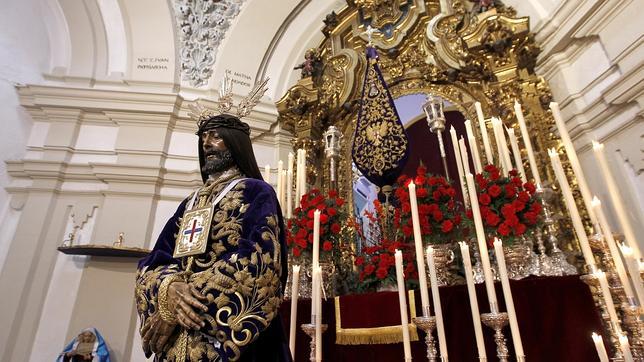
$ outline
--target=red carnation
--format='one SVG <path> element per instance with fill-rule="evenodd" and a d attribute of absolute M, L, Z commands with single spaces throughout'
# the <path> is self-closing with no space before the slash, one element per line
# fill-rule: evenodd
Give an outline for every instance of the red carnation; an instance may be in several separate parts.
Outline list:
<path fill-rule="evenodd" d="M 509 171 L 509 175 L 513 177 L 516 177 L 518 175 L 518 171 L 515 169 L 513 169 Z"/>
<path fill-rule="evenodd" d="M 485 193 L 480 195 L 479 195 L 478 199 L 480 204 L 485 205 L 489 205 L 491 201 L 490 195 L 489 195 Z"/>
<path fill-rule="evenodd" d="M 420 175 L 416 176 L 414 181 L 416 185 L 423 185 L 426 181 L 426 177 L 423 175 Z"/>
<path fill-rule="evenodd" d="M 515 235 L 518 236 L 523 235 L 525 232 L 527 228 L 525 224 L 521 223 L 517 223 L 517 224 L 513 226 L 513 230 Z"/>
<path fill-rule="evenodd" d="M 333 246 L 333 244 L 329 241 L 324 241 L 323 245 L 323 249 L 324 251 L 328 251 L 332 250 Z"/>
<path fill-rule="evenodd" d="M 500 177 L 500 173 L 497 171 L 493 172 L 491 172 L 490 175 L 490 179 L 494 181 L 498 180 Z"/>
<path fill-rule="evenodd" d="M 489 226 L 493 226 L 494 227 L 499 223 L 501 219 L 500 218 L 497 214 L 493 212 L 489 212 L 485 217 L 485 221 Z"/>
<path fill-rule="evenodd" d="M 329 216 L 323 213 L 320 216 L 320 223 L 322 224 L 326 224 L 329 220 Z"/>
<path fill-rule="evenodd" d="M 296 245 L 304 249 L 307 247 L 307 243 L 306 239 L 300 238 L 295 239 L 295 241 Z"/>
<path fill-rule="evenodd" d="M 508 236 L 510 234 L 511 230 L 509 226 L 505 223 L 502 223 L 497 229 L 500 235 L 504 236 Z"/>
<path fill-rule="evenodd" d="M 341 228 L 339 224 L 335 223 L 334 222 L 331 226 L 331 232 L 335 234 L 338 234 L 341 230 Z"/>
<path fill-rule="evenodd" d="M 402 205 L 402 209 L 403 213 L 409 213 L 411 211 L 411 207 L 409 202 L 404 202 Z"/>
<path fill-rule="evenodd" d="M 522 182 L 521 178 L 517 177 L 513 177 L 511 180 L 511 183 L 517 187 L 521 187 L 522 186 Z"/>
<path fill-rule="evenodd" d="M 527 203 L 529 200 L 530 202 L 530 196 L 527 192 L 523 191 L 520 191 L 518 195 L 518 200 L 520 200 L 522 202 Z"/>
<path fill-rule="evenodd" d="M 345 200 L 341 198 L 337 198 L 336 197 L 335 202 L 338 207 L 340 207 L 344 204 Z"/>
<path fill-rule="evenodd" d="M 433 217 L 435 221 L 439 222 L 443 220 L 443 213 L 439 210 L 437 210 L 433 212 Z"/>
<path fill-rule="evenodd" d="M 492 172 L 498 172 L 498 169 L 493 164 L 489 164 L 485 166 L 484 165 L 484 170 L 491 173 Z"/>
<path fill-rule="evenodd" d="M 512 203 L 513 208 L 518 212 L 523 211 L 525 207 L 525 203 L 524 203 L 519 200 L 514 200 Z"/>
<path fill-rule="evenodd" d="M 376 275 L 378 279 L 385 279 L 383 278 L 387 277 L 388 273 L 387 269 L 383 268 L 378 268 Z"/>
<path fill-rule="evenodd" d="M 337 214 L 337 210 L 335 208 L 331 207 L 330 206 L 327 210 L 328 215 L 331 217 L 335 216 Z"/>
<path fill-rule="evenodd" d="M 529 182 L 526 182 L 523 186 L 530 194 L 534 194 L 536 192 L 536 188 L 534 184 Z"/>
<path fill-rule="evenodd" d="M 516 211 L 513 206 L 512 204 L 504 204 L 501 208 L 501 213 L 506 219 L 510 217 L 515 215 Z"/>
<path fill-rule="evenodd" d="M 330 190 L 328 194 L 329 198 L 335 198 L 339 195 L 338 194 L 337 190 Z"/>
<path fill-rule="evenodd" d="M 356 257 L 355 261 L 355 265 L 360 266 L 364 264 L 364 258 L 363 256 L 360 256 Z"/>
<path fill-rule="evenodd" d="M 298 247 L 294 247 L 293 250 L 293 254 L 295 257 L 299 257 L 301 255 L 301 251 Z"/>
<path fill-rule="evenodd" d="M 402 229 L 403 233 L 406 237 L 410 237 L 411 236 L 413 232 L 413 228 L 409 226 L 405 225 Z"/>
<path fill-rule="evenodd" d="M 364 270 L 365 275 L 369 275 L 373 273 L 375 270 L 375 266 L 371 264 L 367 264 Z"/>
<path fill-rule="evenodd" d="M 427 168 L 423 165 L 419 165 L 417 169 L 417 175 L 425 175 L 427 172 Z"/>
<path fill-rule="evenodd" d="M 505 187 L 505 193 L 507 198 L 511 198 L 515 196 L 516 194 L 516 189 L 514 185 L 510 184 L 506 184 Z"/>
<path fill-rule="evenodd" d="M 439 200 L 441 196 L 441 192 L 437 190 L 435 191 L 433 191 L 432 195 L 435 201 L 438 201 Z"/>
<path fill-rule="evenodd" d="M 493 184 L 495 185 L 491 185 L 488 189 L 488 194 L 489 192 L 490 196 L 495 197 L 499 196 L 502 191 L 502 190 L 499 185 Z"/>
<path fill-rule="evenodd" d="M 447 233 L 451 231 L 453 229 L 454 225 L 452 221 L 450 220 L 444 220 L 442 224 L 441 230 L 443 233 Z"/>
<path fill-rule="evenodd" d="M 308 220 L 306 223 L 306 228 L 310 230 L 312 230 L 314 227 L 314 221 L 312 220 Z"/>
<path fill-rule="evenodd" d="M 428 196 L 427 188 L 421 187 L 417 189 L 417 197 L 420 198 L 424 198 Z"/>

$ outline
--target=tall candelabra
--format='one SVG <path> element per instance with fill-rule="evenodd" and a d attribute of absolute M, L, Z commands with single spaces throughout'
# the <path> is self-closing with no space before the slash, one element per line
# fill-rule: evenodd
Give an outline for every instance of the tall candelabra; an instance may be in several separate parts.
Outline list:
<path fill-rule="evenodd" d="M 615 351 L 615 358 L 621 357 L 621 345 L 619 339 L 623 328 L 628 338 L 631 351 L 635 360 L 644 360 L 644 331 L 643 310 L 632 298 L 628 298 L 617 272 L 616 266 L 609 249 L 606 238 L 601 233 L 596 233 L 589 239 L 591 248 L 595 255 L 599 256 L 599 260 L 606 275 L 611 296 L 616 307 L 618 315 L 620 316 L 621 327 L 613 323 L 607 318 L 608 314 L 607 307 L 604 302 L 598 287 L 598 280 L 592 275 L 585 276 L 581 278 L 590 287 L 596 302 L 599 306 L 604 320 L 611 337 L 611 342 Z"/>
<path fill-rule="evenodd" d="M 443 108 L 443 101 L 441 98 L 428 95 L 425 103 L 422 107 L 426 115 L 426 119 L 431 132 L 436 134 L 438 139 L 441 158 L 445 173 L 446 178 L 450 180 L 449 172 L 447 165 L 445 149 L 442 134 L 444 132 L 446 121 Z"/>
<path fill-rule="evenodd" d="M 323 135 L 325 147 L 325 155 L 329 160 L 330 184 L 332 189 L 337 189 L 337 163 L 340 156 L 341 148 L 341 144 L 342 134 L 340 130 L 334 126 L 330 126 L 324 133 Z"/>
<path fill-rule="evenodd" d="M 509 324 L 509 319 L 508 314 L 504 312 L 501 313 L 494 311 L 490 313 L 485 313 L 481 314 L 481 319 L 482 323 L 491 328 L 495 331 L 494 338 L 495 342 L 497 346 L 497 356 L 500 362 L 509 362 L 509 352 L 507 347 L 506 338 L 501 330 Z"/>
<path fill-rule="evenodd" d="M 554 194 L 553 190 L 549 187 L 540 185 L 537 191 L 537 195 L 542 205 L 544 229 L 542 230 L 538 229 L 535 233 L 538 251 L 538 274 L 546 276 L 575 275 L 578 272 L 576 268 L 568 262 L 565 255 L 558 247 L 557 230 L 556 226 L 557 220 L 551 209 L 550 203 Z M 550 245 L 550 255 L 546 255 L 546 246 L 544 242 L 544 237 Z"/>

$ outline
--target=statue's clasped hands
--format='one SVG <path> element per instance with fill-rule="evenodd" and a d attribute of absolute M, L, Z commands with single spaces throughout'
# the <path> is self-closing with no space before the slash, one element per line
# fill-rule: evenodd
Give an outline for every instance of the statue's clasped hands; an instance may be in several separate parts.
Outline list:
<path fill-rule="evenodd" d="M 162 352 L 166 343 L 174 331 L 177 324 L 187 329 L 193 329 L 198 330 L 205 326 L 204 318 L 197 312 L 208 312 L 208 307 L 204 304 L 208 299 L 193 286 L 186 283 L 177 281 L 170 284 L 168 288 L 168 309 L 175 317 L 176 323 L 170 323 L 164 320 L 159 313 L 154 313 L 141 331 L 143 347 L 144 351 L 149 352 L 158 353 Z"/>
<path fill-rule="evenodd" d="M 179 325 L 187 329 L 193 329 L 198 330 L 205 326 L 204 318 L 197 313 L 200 312 L 208 312 L 208 307 L 203 303 L 209 300 L 193 286 L 184 282 L 173 282 L 168 289 L 168 305 L 169 309 L 175 316 Z"/>

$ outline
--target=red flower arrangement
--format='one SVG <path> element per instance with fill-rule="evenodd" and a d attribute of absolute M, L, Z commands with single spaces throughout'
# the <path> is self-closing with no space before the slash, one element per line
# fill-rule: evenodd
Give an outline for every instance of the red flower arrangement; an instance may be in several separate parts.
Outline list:
<path fill-rule="evenodd" d="M 363 288 L 368 289 L 377 288 L 381 286 L 392 285 L 396 285 L 395 258 L 395 253 L 396 249 L 401 250 L 403 255 L 404 273 L 405 280 L 416 280 L 418 276 L 414 260 L 414 254 L 411 245 L 397 240 L 398 235 L 397 231 L 388 227 L 388 212 L 382 204 L 376 199 L 374 203 L 375 212 L 364 211 L 371 231 L 375 231 L 375 233 L 366 244 L 369 244 L 363 248 L 361 255 L 355 257 L 355 263 L 359 276 L 359 280 Z M 354 222 L 358 236 L 363 240 L 367 240 L 358 222 Z"/>
<path fill-rule="evenodd" d="M 492 236 L 498 236 L 507 245 L 512 245 L 516 239 L 520 237 L 537 226 L 542 208 L 535 196 L 536 188 L 534 184 L 529 182 L 523 183 L 516 170 L 511 170 L 508 177 L 502 177 L 498 168 L 493 165 L 486 165 L 482 174 L 475 175 L 475 181 L 477 185 L 477 192 L 481 215 L 486 233 Z M 472 219 L 472 213 L 471 209 L 466 212 L 467 218 Z"/>
<path fill-rule="evenodd" d="M 341 226 L 346 217 L 346 213 L 343 206 L 346 201 L 337 195 L 339 194 L 334 190 L 330 190 L 327 195 L 322 194 L 319 189 L 313 189 L 308 193 L 303 195 L 300 201 L 300 206 L 295 209 L 293 217 L 287 221 L 287 234 L 286 236 L 287 244 L 294 257 L 299 258 L 304 254 L 308 256 L 312 253 L 314 221 L 314 214 L 315 210 L 320 210 L 320 256 L 330 255 L 335 248 L 341 232 Z"/>
<path fill-rule="evenodd" d="M 409 183 L 413 181 L 416 185 L 416 194 L 422 239 L 424 244 L 439 244 L 448 243 L 456 240 L 460 234 L 462 217 L 459 208 L 459 203 L 455 200 L 456 191 L 448 181 L 443 176 L 434 176 L 427 173 L 427 168 L 422 165 L 417 168 L 417 175 L 412 179 L 405 175 L 400 176 L 397 182 L 395 194 L 401 205 L 396 211 L 394 218 L 395 225 L 400 228 L 406 240 L 413 240 L 413 226 L 408 188 Z"/>

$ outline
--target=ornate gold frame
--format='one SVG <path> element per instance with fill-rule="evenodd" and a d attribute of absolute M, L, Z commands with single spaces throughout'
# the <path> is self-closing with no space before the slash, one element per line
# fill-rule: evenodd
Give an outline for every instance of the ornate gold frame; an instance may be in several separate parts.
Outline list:
<path fill-rule="evenodd" d="M 472 14 L 462 1 L 452 0 L 450 10 L 441 14 L 439 0 L 347 0 L 347 6 L 337 13 L 328 14 L 323 32 L 327 36 L 315 50 L 320 54 L 323 65 L 321 74 L 302 79 L 287 92 L 277 103 L 280 124 L 294 133 L 294 147 L 308 149 L 308 183 L 324 189 L 329 187 L 328 167 L 324 157 L 320 134 L 332 124 L 345 134 L 343 156 L 339 168 L 339 192 L 351 201 L 351 144 L 365 68 L 366 26 L 388 26 L 392 29 L 389 35 L 382 33 L 373 35 L 372 42 L 378 51 L 381 70 L 394 98 L 413 93 L 432 93 L 445 98 L 475 124 L 474 129 L 479 129 L 474 107 L 476 101 L 481 102 L 486 117 L 497 116 L 507 127 L 516 124 L 514 100 L 521 102 L 541 172 L 547 180 L 555 179 L 547 164 L 546 150 L 550 147 L 561 149 L 558 138 L 551 133 L 554 123 L 548 107 L 552 97 L 548 84 L 533 71 L 540 50 L 530 30 L 528 17 L 516 17 L 516 12 L 510 7 L 502 6 L 482 14 Z"/>

